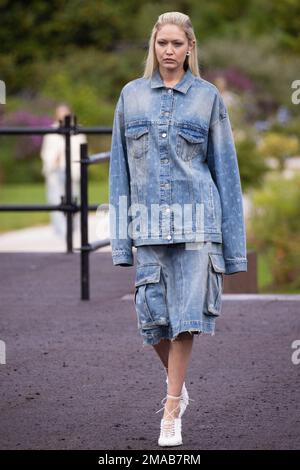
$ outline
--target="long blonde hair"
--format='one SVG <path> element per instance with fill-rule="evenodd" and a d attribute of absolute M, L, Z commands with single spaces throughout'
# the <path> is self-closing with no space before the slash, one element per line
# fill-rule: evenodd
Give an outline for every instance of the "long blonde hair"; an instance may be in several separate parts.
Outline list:
<path fill-rule="evenodd" d="M 184 70 L 190 69 L 194 75 L 200 77 L 200 70 L 199 72 L 197 42 L 190 18 L 189 16 L 180 12 L 165 12 L 159 16 L 152 30 L 149 45 L 148 54 L 145 60 L 145 64 L 143 78 L 150 78 L 158 67 L 158 63 L 155 52 L 154 44 L 158 30 L 164 25 L 169 24 L 173 24 L 182 28 L 186 35 L 189 41 L 195 40 L 195 44 L 191 51 L 189 56 L 187 56 L 184 62 Z"/>

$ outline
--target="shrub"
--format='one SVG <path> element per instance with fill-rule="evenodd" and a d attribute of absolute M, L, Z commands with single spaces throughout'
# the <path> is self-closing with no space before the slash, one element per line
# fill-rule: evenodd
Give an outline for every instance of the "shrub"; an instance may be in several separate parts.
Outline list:
<path fill-rule="evenodd" d="M 274 171 L 267 176 L 264 187 L 253 192 L 252 197 L 252 208 L 250 213 L 249 222 L 250 231 L 249 238 L 249 242 L 255 245 L 258 253 L 264 253 L 269 261 L 271 271 L 273 279 L 273 285 L 276 289 L 285 286 L 292 290 L 300 288 L 300 207 L 299 203 L 300 197 L 300 175 L 298 174 L 289 179 L 283 179 L 279 172 Z"/>

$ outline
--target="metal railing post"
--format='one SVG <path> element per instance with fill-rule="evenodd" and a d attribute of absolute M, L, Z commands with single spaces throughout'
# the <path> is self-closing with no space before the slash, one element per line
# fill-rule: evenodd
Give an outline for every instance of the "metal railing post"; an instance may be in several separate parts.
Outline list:
<path fill-rule="evenodd" d="M 87 181 L 88 173 L 88 147 L 86 143 L 80 145 L 80 164 L 81 180 L 80 184 L 81 200 L 80 212 L 81 218 L 81 287 L 81 300 L 89 300 L 90 296 L 89 289 L 89 258 L 88 235 L 88 179 Z"/>
<path fill-rule="evenodd" d="M 72 184 L 71 161 L 71 115 L 66 115 L 64 121 L 64 125 L 67 131 L 65 134 L 65 160 L 66 164 L 65 171 L 65 201 L 67 205 L 72 205 Z M 73 213 L 68 211 L 65 215 L 66 215 L 66 235 L 67 253 L 73 253 Z"/>

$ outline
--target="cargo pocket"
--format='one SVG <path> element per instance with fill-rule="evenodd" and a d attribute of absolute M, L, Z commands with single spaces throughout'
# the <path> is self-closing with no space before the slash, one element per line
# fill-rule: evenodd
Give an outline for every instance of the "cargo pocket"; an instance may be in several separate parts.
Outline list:
<path fill-rule="evenodd" d="M 156 326 L 163 325 L 168 325 L 169 321 L 166 300 L 166 291 L 164 281 L 161 275 L 161 266 L 157 264 L 145 264 L 143 265 L 138 265 L 136 269 L 135 290 L 134 300 L 138 319 L 138 326 L 143 329 L 150 329 Z"/>
<path fill-rule="evenodd" d="M 207 280 L 207 284 L 206 301 L 204 307 L 204 314 L 212 316 L 219 316 L 221 312 L 221 307 L 222 303 L 221 298 L 223 290 L 223 274 L 225 271 L 225 264 L 224 259 L 222 254 L 218 254 L 208 253 L 209 258 Z"/>

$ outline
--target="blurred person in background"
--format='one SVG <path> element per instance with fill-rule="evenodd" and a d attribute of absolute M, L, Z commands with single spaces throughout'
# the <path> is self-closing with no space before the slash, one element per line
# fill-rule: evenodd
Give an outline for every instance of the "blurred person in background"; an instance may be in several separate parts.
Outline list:
<path fill-rule="evenodd" d="M 232 91 L 228 89 L 228 85 L 227 81 L 225 77 L 221 75 L 219 75 L 215 78 L 214 82 L 221 94 L 224 102 L 228 110 L 236 105 L 238 105 L 239 98 L 237 94 Z"/>
<path fill-rule="evenodd" d="M 61 197 L 65 195 L 65 169 L 66 165 L 65 158 L 65 136 L 58 134 L 46 134 L 43 139 L 41 150 L 41 158 L 43 163 L 42 168 L 42 173 L 46 181 L 46 187 L 47 203 L 55 205 L 61 203 Z M 79 202 L 80 190 L 80 144 L 87 142 L 85 134 L 71 135 L 71 166 L 72 188 L 72 198 L 76 198 Z M 64 213 L 60 211 L 51 211 L 50 214 L 51 221 L 55 234 L 62 238 L 66 237 L 66 218 Z M 51 126 L 55 128 L 63 124 L 66 116 L 71 115 L 71 109 L 69 105 L 62 103 L 55 108 L 55 119 Z M 79 212 L 73 216 L 73 229 L 79 228 Z"/>

